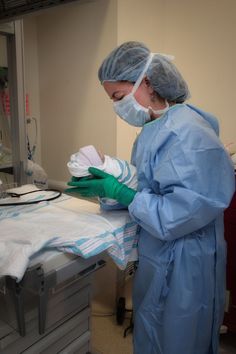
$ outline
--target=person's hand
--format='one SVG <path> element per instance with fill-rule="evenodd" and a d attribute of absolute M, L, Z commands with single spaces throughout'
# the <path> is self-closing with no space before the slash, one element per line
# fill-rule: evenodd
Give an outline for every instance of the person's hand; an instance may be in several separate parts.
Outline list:
<path fill-rule="evenodd" d="M 136 191 L 119 182 L 115 177 L 105 172 L 93 167 L 89 167 L 89 171 L 92 175 L 93 178 L 89 178 L 85 179 L 83 178 L 79 180 L 72 179 L 67 185 L 74 187 L 67 190 L 69 192 L 75 192 L 79 194 L 84 197 L 94 197 L 96 196 L 114 199 L 120 203 L 127 206 L 131 203 L 136 193 Z"/>

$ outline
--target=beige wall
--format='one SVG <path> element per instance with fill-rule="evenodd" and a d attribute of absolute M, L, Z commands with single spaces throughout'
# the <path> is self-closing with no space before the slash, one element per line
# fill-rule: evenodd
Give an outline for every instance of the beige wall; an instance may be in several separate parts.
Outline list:
<path fill-rule="evenodd" d="M 69 177 L 66 166 L 71 154 L 79 150 L 82 146 L 92 144 L 102 151 L 112 155 L 116 155 L 116 119 L 111 106 L 105 96 L 102 88 L 97 79 L 97 70 L 104 56 L 117 42 L 117 18 L 116 1 L 100 0 L 84 1 L 63 6 L 51 10 L 37 18 L 38 37 L 40 101 L 42 148 L 42 163 L 51 180 L 67 181 Z"/>
<path fill-rule="evenodd" d="M 189 85 L 192 96 L 189 102 L 213 113 L 219 118 L 221 129 L 221 137 L 224 143 L 236 140 L 235 135 L 236 127 L 234 113 L 236 71 L 234 65 L 236 61 L 236 0 L 207 0 L 89 0 L 83 0 L 49 10 L 37 17 L 37 37 L 35 33 L 35 25 L 31 24 L 32 31 L 28 37 L 28 42 L 31 48 L 28 52 L 33 59 L 34 64 L 28 59 L 26 72 L 32 68 L 37 65 L 36 49 L 31 37 L 35 35 L 38 49 L 42 163 L 48 174 L 50 179 L 66 181 L 69 177 L 66 167 L 70 155 L 84 145 L 92 144 L 105 153 L 117 156 L 129 160 L 132 144 L 139 130 L 128 125 L 115 116 L 110 102 L 97 79 L 97 70 L 104 57 L 117 45 L 127 40 L 137 40 L 145 42 L 153 52 L 162 52 L 175 55 L 175 63 L 182 73 Z M 33 93 L 31 97 L 38 95 L 36 89 L 30 88 Z M 40 108 L 36 108 L 36 115 Z M 28 33 L 30 28 L 28 21 Z"/>
<path fill-rule="evenodd" d="M 235 87 L 236 77 L 236 0 L 218 0 L 133 0 L 118 0 L 118 40 L 119 44 L 127 40 L 137 40 L 145 42 L 153 52 L 162 52 L 175 55 L 175 63 L 188 83 L 192 96 L 189 102 L 198 106 L 216 115 L 220 122 L 222 141 L 226 143 L 236 140 L 236 121 L 234 105 L 236 101 L 236 91 Z M 117 132 L 117 154 L 128 160 L 136 129 L 131 127 L 125 128 L 125 124 L 118 121 Z M 122 135 L 126 136 L 125 145 L 122 139 Z"/>

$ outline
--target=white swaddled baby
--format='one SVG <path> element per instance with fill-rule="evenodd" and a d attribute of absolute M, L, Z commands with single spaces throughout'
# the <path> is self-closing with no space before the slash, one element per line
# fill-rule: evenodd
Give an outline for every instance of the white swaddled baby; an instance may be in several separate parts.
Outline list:
<path fill-rule="evenodd" d="M 103 171 L 112 175 L 118 179 L 118 181 L 125 184 L 129 187 L 136 190 L 137 188 L 137 183 L 136 168 L 132 165 L 127 162 L 127 161 L 105 155 L 103 155 L 96 150 L 94 146 L 90 145 L 81 148 L 78 152 L 72 155 L 70 160 L 67 164 L 70 174 L 75 177 L 83 177 L 91 175 L 88 170 L 89 167 L 95 167 Z M 115 200 L 105 198 L 101 198 L 103 202 L 109 205 L 118 204 Z"/>

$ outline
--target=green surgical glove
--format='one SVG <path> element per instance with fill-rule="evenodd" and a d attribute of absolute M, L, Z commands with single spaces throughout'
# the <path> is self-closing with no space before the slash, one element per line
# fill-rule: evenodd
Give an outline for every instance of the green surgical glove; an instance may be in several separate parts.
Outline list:
<path fill-rule="evenodd" d="M 93 197 L 98 196 L 102 198 L 109 198 L 117 200 L 120 203 L 127 206 L 131 203 L 136 193 L 136 191 L 119 182 L 115 177 L 105 172 L 91 166 L 88 171 L 92 174 L 94 178 L 76 180 L 74 178 L 67 184 L 70 186 L 76 187 L 65 190 L 68 192 L 75 192 L 79 193 L 82 197 Z"/>

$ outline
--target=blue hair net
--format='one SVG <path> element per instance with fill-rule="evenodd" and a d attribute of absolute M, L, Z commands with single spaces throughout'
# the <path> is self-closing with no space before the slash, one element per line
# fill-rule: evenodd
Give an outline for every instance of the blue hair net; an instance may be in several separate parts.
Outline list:
<path fill-rule="evenodd" d="M 135 82 L 141 73 L 148 58 L 151 51 L 142 43 L 133 41 L 126 42 L 116 48 L 106 57 L 98 71 L 99 80 L 103 83 L 105 81 L 126 81 Z M 166 56 L 159 54 L 155 54 L 147 70 L 146 75 L 149 80 L 152 87 L 162 98 L 179 103 L 183 102 L 190 96 L 187 84 L 174 64 Z"/>

